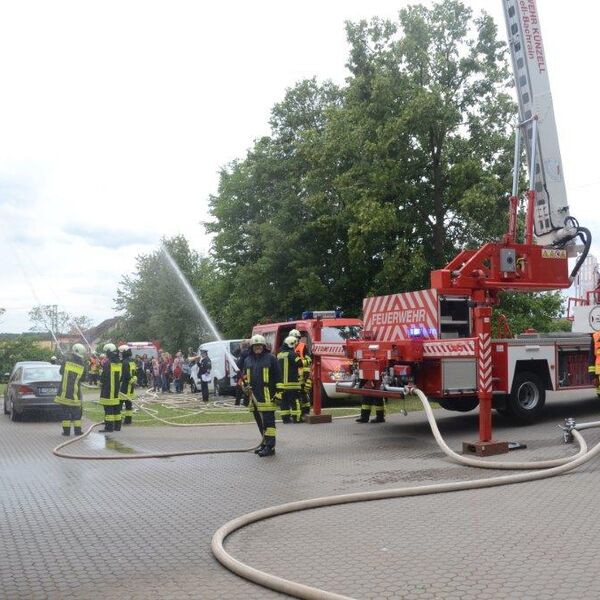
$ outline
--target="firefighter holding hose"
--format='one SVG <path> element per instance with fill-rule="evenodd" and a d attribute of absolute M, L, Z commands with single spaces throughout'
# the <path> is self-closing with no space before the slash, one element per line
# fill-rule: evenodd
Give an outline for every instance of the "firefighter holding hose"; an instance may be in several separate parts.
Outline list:
<path fill-rule="evenodd" d="M 245 381 L 244 390 L 250 398 L 249 407 L 253 412 L 263 436 L 262 442 L 255 452 L 260 457 L 275 455 L 276 432 L 275 419 L 276 402 L 281 398 L 277 393 L 277 385 L 280 380 L 280 374 L 278 362 L 275 356 L 268 351 L 265 338 L 261 335 L 257 334 L 250 339 L 251 350 L 244 362 Z"/>
<path fill-rule="evenodd" d="M 292 422 L 297 423 L 301 422 L 301 409 L 300 394 L 302 369 L 303 365 L 301 357 L 296 354 L 294 350 L 297 343 L 296 337 L 290 335 L 286 337 L 277 356 L 281 376 L 281 380 L 277 385 L 277 389 L 280 393 L 282 398 L 281 403 L 281 415 L 283 424 Z"/>
<path fill-rule="evenodd" d="M 298 329 L 292 329 L 289 334 L 297 339 L 297 343 L 295 349 L 296 354 L 301 358 L 302 363 L 300 375 L 300 392 L 301 416 L 310 414 L 311 404 L 312 378 L 312 359 L 306 343 L 302 339 L 302 335 Z"/>
<path fill-rule="evenodd" d="M 129 346 L 125 344 L 119 347 L 119 351 L 121 355 L 122 371 L 120 386 L 120 396 L 121 400 L 120 407 L 124 404 L 123 416 L 122 425 L 128 425 L 132 423 L 133 409 L 132 401 L 134 397 L 134 391 L 137 380 L 137 363 L 132 357 L 132 352 Z"/>
<path fill-rule="evenodd" d="M 60 367 L 60 373 L 62 376 L 58 394 L 53 401 L 62 406 L 62 436 L 70 436 L 71 425 L 73 426 L 74 434 L 77 436 L 82 434 L 82 395 L 81 384 L 85 371 L 85 349 L 82 344 L 78 343 L 73 345 L 71 354 L 66 356 L 64 361 Z"/>
<path fill-rule="evenodd" d="M 101 389 L 99 402 L 104 408 L 105 417 L 104 428 L 101 432 L 107 432 L 119 431 L 121 428 L 121 415 L 120 410 L 121 400 L 119 395 L 120 391 L 120 383 L 122 371 L 122 366 L 116 346 L 112 343 L 108 343 L 104 346 L 103 350 L 107 357 L 102 369 L 100 380 Z"/>

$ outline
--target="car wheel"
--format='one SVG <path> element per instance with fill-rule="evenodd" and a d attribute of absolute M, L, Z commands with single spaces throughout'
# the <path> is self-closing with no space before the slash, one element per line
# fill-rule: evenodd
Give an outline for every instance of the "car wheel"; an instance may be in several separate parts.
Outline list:
<path fill-rule="evenodd" d="M 190 383 L 190 387 L 191 393 L 197 393 L 198 391 L 198 389 L 195 383 L 192 378 Z"/>
<path fill-rule="evenodd" d="M 16 412 L 14 405 L 14 401 L 11 400 L 10 409 L 10 415 L 11 421 L 16 422 L 20 420 L 21 416 L 21 414 Z"/>
<path fill-rule="evenodd" d="M 217 379 L 215 379 L 214 382 L 214 395 L 216 396 L 220 396 L 221 394 L 221 389 L 219 383 Z"/>
<path fill-rule="evenodd" d="M 4 397 L 3 402 L 3 410 L 5 415 L 9 414 L 7 407 L 6 397 Z"/>
<path fill-rule="evenodd" d="M 521 372 L 516 375 L 513 381 L 512 389 L 507 401 L 506 411 L 508 416 L 515 422 L 521 424 L 529 424 L 535 422 L 539 417 L 543 411 L 545 403 L 545 390 L 541 377 L 535 373 L 531 372 Z"/>

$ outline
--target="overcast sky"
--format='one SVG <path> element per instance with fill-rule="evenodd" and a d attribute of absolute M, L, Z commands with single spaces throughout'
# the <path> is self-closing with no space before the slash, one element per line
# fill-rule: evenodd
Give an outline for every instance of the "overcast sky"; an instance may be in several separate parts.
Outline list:
<path fill-rule="evenodd" d="M 155 249 L 161 236 L 183 233 L 197 250 L 207 252 L 209 241 L 199 223 L 207 215 L 207 197 L 216 190 L 219 168 L 235 158 L 243 157 L 256 138 L 268 132 L 269 109 L 299 80 L 313 76 L 343 84 L 348 50 L 343 21 L 377 16 L 394 18 L 405 0 L 305 0 L 301 3 L 262 0 L 206 2 L 177 0 L 88 0 L 0 1 L 0 265 L 0 307 L 7 307 L 0 331 L 28 330 L 27 312 L 35 303 L 58 304 L 61 310 L 90 316 L 96 323 L 115 314 L 113 302 L 120 276 L 133 268 L 135 256 Z M 600 3 L 578 0 L 571 3 L 538 0 L 571 212 L 600 239 L 600 222 L 597 199 L 600 189 L 597 141 L 600 137 L 597 109 L 600 76 L 595 66 L 597 29 Z M 492 13 L 502 38 L 506 38 L 500 0 L 468 0 L 466 4 Z M 593 252 L 598 256 L 600 246 L 595 242 Z"/>

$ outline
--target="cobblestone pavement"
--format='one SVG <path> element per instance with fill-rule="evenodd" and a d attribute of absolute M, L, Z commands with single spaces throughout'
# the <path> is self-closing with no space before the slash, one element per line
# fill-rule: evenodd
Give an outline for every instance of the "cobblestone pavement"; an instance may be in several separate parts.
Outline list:
<path fill-rule="evenodd" d="M 407 416 L 393 415 L 385 425 L 361 425 L 348 418 L 326 425 L 279 425 L 278 455 L 263 460 L 250 453 L 115 462 L 66 460 L 54 457 L 50 451 L 60 441 L 60 422 L 10 422 L 7 416 L 0 419 L 0 599 L 203 598 L 243 599 L 283 597 L 229 574 L 210 554 L 210 537 L 220 525 L 238 515 L 266 506 L 310 497 L 495 476 L 493 471 L 462 467 L 449 462 L 436 447 L 422 412 Z M 600 521 L 599 517 L 600 460 L 595 460 L 564 476 L 542 481 L 485 490 L 347 505 L 279 517 L 235 533 L 226 546 L 236 556 L 279 575 L 356 598 L 459 599 L 600 598 Z M 141 452 L 180 449 L 251 446 L 258 434 L 252 426 L 128 429 L 108 437 L 121 443 L 108 450 L 100 433 L 72 448 L 72 452 Z M 512 428 L 500 417 L 495 417 L 495 438 L 528 443 L 528 449 L 509 454 L 511 460 L 534 460 L 573 454 L 576 448 L 562 445 L 557 425 L 568 415 L 582 421 L 598 418 L 600 402 L 589 396 L 576 402 L 553 399 L 543 422 L 533 427 Z M 452 448 L 476 439 L 477 412 L 461 414 L 436 410 L 442 432 Z M 583 432 L 590 444 L 600 441 L 600 429 Z"/>

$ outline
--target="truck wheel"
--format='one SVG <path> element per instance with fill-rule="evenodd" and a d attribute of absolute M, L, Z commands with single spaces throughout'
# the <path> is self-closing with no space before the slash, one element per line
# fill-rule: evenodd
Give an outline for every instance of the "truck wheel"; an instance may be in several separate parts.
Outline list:
<path fill-rule="evenodd" d="M 520 372 L 514 377 L 511 393 L 507 399 L 506 412 L 508 417 L 520 424 L 529 424 L 535 422 L 540 416 L 543 411 L 545 400 L 545 390 L 541 377 L 535 373 L 531 372 Z"/>
<path fill-rule="evenodd" d="M 466 398 L 444 399 L 438 400 L 438 402 L 442 408 L 450 411 L 467 412 L 473 410 L 478 406 L 479 402 L 478 398 L 464 397 Z"/>

